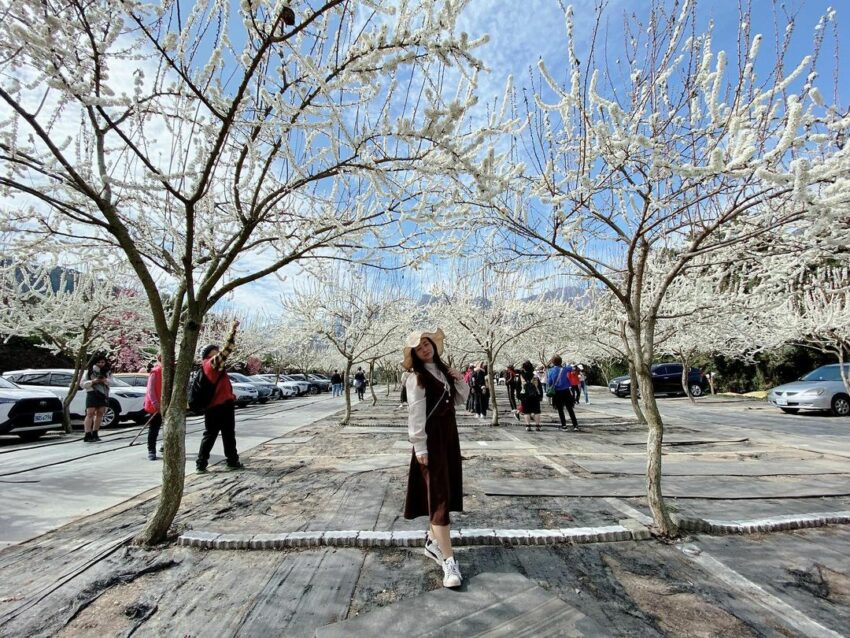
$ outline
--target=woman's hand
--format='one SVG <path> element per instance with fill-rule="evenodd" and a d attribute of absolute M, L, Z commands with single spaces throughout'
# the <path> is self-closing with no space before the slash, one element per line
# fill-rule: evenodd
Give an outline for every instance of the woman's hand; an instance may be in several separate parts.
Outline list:
<path fill-rule="evenodd" d="M 449 368 L 449 373 L 455 380 L 460 381 L 464 381 L 463 375 L 459 372 L 453 368 Z"/>
<path fill-rule="evenodd" d="M 415 455 L 418 461 L 421 465 L 428 466 L 428 455 L 427 453 L 419 455 Z"/>

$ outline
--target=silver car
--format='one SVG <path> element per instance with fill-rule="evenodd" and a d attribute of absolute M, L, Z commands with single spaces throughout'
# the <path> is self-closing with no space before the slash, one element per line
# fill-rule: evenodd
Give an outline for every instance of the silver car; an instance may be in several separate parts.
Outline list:
<path fill-rule="evenodd" d="M 769 391 L 768 396 L 768 402 L 785 412 L 794 414 L 801 410 L 809 410 L 830 411 L 837 416 L 850 416 L 850 398 L 841 377 L 841 372 L 837 363 L 820 367 L 809 373 L 797 381 L 779 386 Z M 844 364 L 845 374 L 850 374 L 850 364 Z"/>

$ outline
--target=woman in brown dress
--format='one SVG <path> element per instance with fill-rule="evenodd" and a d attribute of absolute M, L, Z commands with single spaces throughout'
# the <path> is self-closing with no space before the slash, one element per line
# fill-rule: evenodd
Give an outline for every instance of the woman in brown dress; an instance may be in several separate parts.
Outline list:
<path fill-rule="evenodd" d="M 459 587 L 463 579 L 453 553 L 450 535 L 450 511 L 462 511 L 462 473 L 460 449 L 455 414 L 455 406 L 464 406 L 469 390 L 460 373 L 447 367 L 440 358 L 443 351 L 444 333 L 440 328 L 433 332 L 415 332 L 408 336 L 404 348 L 404 368 L 413 371 L 406 383 L 409 412 L 409 438 L 413 446 L 404 515 L 407 520 L 428 515 L 430 524 L 426 537 L 425 554 L 441 566 L 444 574 L 444 587 Z"/>

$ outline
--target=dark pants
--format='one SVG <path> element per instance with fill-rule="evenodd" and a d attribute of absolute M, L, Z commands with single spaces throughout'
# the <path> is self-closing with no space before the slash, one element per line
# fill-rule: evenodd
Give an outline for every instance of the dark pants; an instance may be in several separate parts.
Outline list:
<path fill-rule="evenodd" d="M 480 389 L 476 389 L 475 402 L 475 410 L 476 414 L 479 414 L 486 418 L 487 413 L 487 409 L 489 397 L 489 393 L 481 394 Z"/>
<path fill-rule="evenodd" d="M 475 388 L 470 387 L 470 389 L 466 403 L 466 408 L 467 412 L 475 412 Z"/>
<path fill-rule="evenodd" d="M 198 467 L 205 468 L 208 463 L 211 451 L 220 431 L 223 445 L 228 465 L 235 465 L 239 463 L 239 456 L 236 448 L 235 431 L 235 406 L 233 402 L 229 402 L 207 409 L 204 415 L 205 428 L 196 463 Z"/>
<path fill-rule="evenodd" d="M 515 390 L 513 386 L 509 385 L 507 389 L 508 394 L 509 404 L 512 410 L 517 410 L 517 403 L 516 399 Z"/>
<path fill-rule="evenodd" d="M 579 386 L 577 385 L 573 385 L 572 387 L 571 385 L 571 390 L 573 397 L 573 403 L 575 404 L 580 403 L 580 393 L 581 391 Z"/>
<path fill-rule="evenodd" d="M 147 447 L 149 452 L 156 453 L 156 445 L 162 422 L 162 415 L 158 412 L 150 417 L 148 428 Z"/>
<path fill-rule="evenodd" d="M 553 398 L 553 403 L 558 412 L 561 424 L 561 427 L 566 428 L 566 420 L 564 411 L 565 407 L 570 416 L 572 422 L 573 428 L 577 429 L 578 425 L 573 408 L 574 402 L 572 390 L 573 389 L 557 390 Z"/>

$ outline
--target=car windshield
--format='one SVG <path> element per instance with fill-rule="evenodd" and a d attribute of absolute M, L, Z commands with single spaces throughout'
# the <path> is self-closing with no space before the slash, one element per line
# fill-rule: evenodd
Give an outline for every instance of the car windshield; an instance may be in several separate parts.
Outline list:
<path fill-rule="evenodd" d="M 229 373 L 228 375 L 232 380 L 243 383 L 251 383 L 250 379 L 243 375 L 238 373 Z"/>
<path fill-rule="evenodd" d="M 117 377 L 113 377 L 111 381 L 110 382 L 110 386 L 115 387 L 132 387 L 132 386 L 124 381 Z"/>
<path fill-rule="evenodd" d="M 819 381 L 842 381 L 839 366 L 837 365 L 832 365 L 828 366 L 823 366 L 814 370 L 801 378 L 800 381 L 816 382 Z M 844 368 L 846 374 L 850 374 L 850 364 L 845 364 Z"/>
<path fill-rule="evenodd" d="M 303 374 L 294 374 L 289 376 L 292 377 L 290 378 L 297 380 L 303 381 L 307 379 L 306 378 Z"/>
<path fill-rule="evenodd" d="M 6 379 L 2 377 L 0 377 L 0 388 L 9 389 L 18 389 L 18 386 Z"/>

